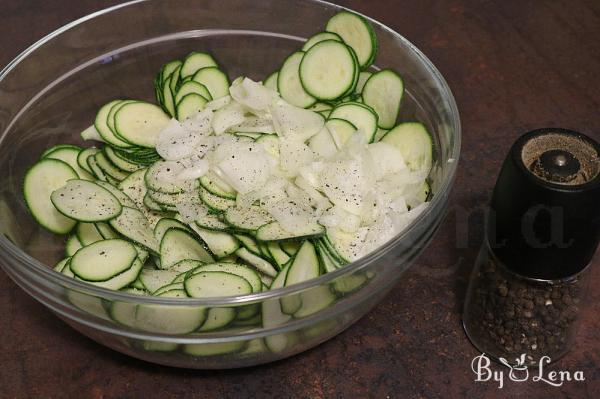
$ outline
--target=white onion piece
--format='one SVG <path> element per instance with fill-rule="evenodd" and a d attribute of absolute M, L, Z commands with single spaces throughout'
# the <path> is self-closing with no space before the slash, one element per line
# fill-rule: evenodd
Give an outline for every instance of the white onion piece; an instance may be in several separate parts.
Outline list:
<path fill-rule="evenodd" d="M 262 116 L 267 115 L 269 107 L 278 96 L 276 92 L 262 85 L 247 78 L 244 79 L 231 86 L 230 91 L 231 96 L 234 100 L 243 105 L 251 112 L 257 115 Z"/>
<path fill-rule="evenodd" d="M 201 112 L 195 118 L 190 118 L 193 124 L 184 125 L 173 118 L 170 123 L 159 134 L 156 145 L 156 150 L 163 159 L 170 160 L 177 160 L 188 157 L 195 153 L 195 148 L 205 136 L 210 133 L 210 121 L 213 113 Z"/>
<path fill-rule="evenodd" d="M 247 142 L 239 141 L 237 142 L 231 142 L 225 147 L 220 148 L 215 152 L 220 152 L 219 156 L 214 159 L 216 163 L 215 168 L 219 170 L 223 179 L 239 193 L 246 193 L 257 189 L 263 186 L 269 178 L 273 166 L 271 157 L 269 156 L 261 145 L 254 142 Z"/>
<path fill-rule="evenodd" d="M 376 142 L 378 143 L 369 144 L 367 148 L 373 162 L 375 177 L 378 180 L 389 174 L 397 173 L 406 167 L 402 154 L 394 147 L 384 142 Z"/>
<path fill-rule="evenodd" d="M 292 137 L 300 141 L 305 141 L 318 133 L 324 127 L 324 118 L 318 113 L 291 105 L 282 100 L 277 100 L 270 109 L 273 120 L 273 124 L 278 135 L 282 137 Z"/>
<path fill-rule="evenodd" d="M 241 123 L 245 120 L 244 111 L 244 107 L 240 104 L 236 102 L 232 102 L 216 111 L 213 116 L 212 123 L 212 127 L 215 134 L 219 135 L 223 133 L 231 127 Z"/>
<path fill-rule="evenodd" d="M 280 164 L 281 169 L 290 177 L 296 176 L 302 167 L 309 164 L 315 160 L 315 155 L 304 142 L 295 138 L 287 137 L 282 137 L 279 142 Z"/>
<path fill-rule="evenodd" d="M 231 96 L 227 95 L 228 96 L 225 96 L 209 102 L 205 105 L 204 110 L 216 111 L 226 106 L 231 103 L 232 99 Z"/>
<path fill-rule="evenodd" d="M 190 180 L 197 179 L 203 176 L 208 172 L 209 168 L 209 162 L 204 159 L 200 159 L 193 162 L 190 166 L 183 169 L 177 176 L 177 180 Z"/>

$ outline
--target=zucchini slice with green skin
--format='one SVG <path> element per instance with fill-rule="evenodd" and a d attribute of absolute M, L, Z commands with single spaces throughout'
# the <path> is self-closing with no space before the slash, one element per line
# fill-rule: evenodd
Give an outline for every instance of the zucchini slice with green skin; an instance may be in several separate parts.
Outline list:
<path fill-rule="evenodd" d="M 114 106 L 116 106 L 122 102 L 122 100 L 115 100 L 108 103 L 101 107 L 96 116 L 94 123 L 96 129 L 104 141 L 114 146 L 119 147 L 125 148 L 132 147 L 132 144 L 123 140 L 115 135 L 115 134 L 108 124 L 108 117 L 111 110 Z"/>
<path fill-rule="evenodd" d="M 163 87 L 168 77 L 179 67 L 183 65 L 182 61 L 178 60 L 174 60 L 165 64 L 162 68 L 160 72 L 160 82 Z"/>
<path fill-rule="evenodd" d="M 318 99 L 326 101 L 335 99 L 354 89 L 355 85 L 355 77 L 358 67 L 349 47 L 340 41 L 332 40 L 325 40 L 316 44 L 305 53 L 301 61 L 299 68 L 299 75 L 302 86 L 308 94 Z"/>
<path fill-rule="evenodd" d="M 261 314 L 262 318 L 262 326 L 266 328 L 288 323 L 292 316 L 282 311 L 281 299 L 274 298 L 265 300 L 262 304 L 262 310 Z M 271 351 L 278 352 L 284 350 L 288 343 L 287 335 L 279 334 L 279 335 L 269 336 L 265 338 L 265 343 Z M 275 289 L 281 288 L 285 286 L 285 282 L 290 265 L 289 265 L 280 271 L 273 281 L 270 288 Z"/>
<path fill-rule="evenodd" d="M 184 96 L 177 104 L 176 108 L 177 120 L 182 121 L 191 117 L 202 111 L 208 101 L 207 99 L 200 95 L 195 93 L 191 93 Z"/>
<path fill-rule="evenodd" d="M 51 153 L 58 150 L 63 149 L 72 149 L 77 151 L 78 152 L 82 150 L 81 147 L 75 145 L 69 144 L 58 144 L 52 146 L 48 148 L 40 155 L 40 159 L 45 157 Z M 54 158 L 57 159 L 59 158 Z"/>
<path fill-rule="evenodd" d="M 115 180 L 120 181 L 124 180 L 129 174 L 116 167 L 112 162 L 109 161 L 104 152 L 99 152 L 94 155 L 98 167 L 103 171 L 105 175 Z"/>
<path fill-rule="evenodd" d="M 277 83 L 279 72 L 275 71 L 265 79 L 263 85 L 268 88 L 275 91 L 278 91 Z"/>
<path fill-rule="evenodd" d="M 277 271 L 271 263 L 259 256 L 252 253 L 245 248 L 240 248 L 235 252 L 237 256 L 249 264 L 253 266 L 260 272 L 269 276 L 274 277 L 277 275 Z"/>
<path fill-rule="evenodd" d="M 364 18 L 356 14 L 346 11 L 341 11 L 330 19 L 326 26 L 326 31 L 338 34 L 346 44 L 353 48 L 358 58 L 360 67 L 364 69 L 371 65 L 375 58 L 377 51 L 377 41 L 375 33 L 369 22 Z"/>
<path fill-rule="evenodd" d="M 333 32 L 321 32 L 312 36 L 306 41 L 301 50 L 306 52 L 310 49 L 315 45 L 323 41 L 330 40 L 338 41 L 339 42 L 343 42 L 342 38 L 337 34 Z"/>
<path fill-rule="evenodd" d="M 237 196 L 235 189 L 225 182 L 220 178 L 213 172 L 209 170 L 208 172 L 199 179 L 200 185 L 209 192 L 220 197 L 225 198 L 231 199 L 235 200 Z"/>
<path fill-rule="evenodd" d="M 238 275 L 221 271 L 202 271 L 189 275 L 184 282 L 185 290 L 190 297 L 195 298 L 210 298 L 226 296 L 238 296 L 252 294 L 252 287 L 246 279 Z"/>
<path fill-rule="evenodd" d="M 123 141 L 128 142 L 124 138 L 120 136 L 115 127 L 115 119 L 114 119 L 116 112 L 122 108 L 125 105 L 129 103 L 135 102 L 135 100 L 122 100 L 112 106 L 108 114 L 106 123 L 108 127 L 116 137 Z"/>
<path fill-rule="evenodd" d="M 357 130 L 356 126 L 355 126 L 350 122 L 344 119 L 334 118 L 330 118 L 325 124 L 337 148 L 341 149 L 348 140 Z"/>
<path fill-rule="evenodd" d="M 412 170 L 428 170 L 431 168 L 433 155 L 433 144 L 431 135 L 423 124 L 419 122 L 406 122 L 398 125 L 388 132 L 381 140 L 383 142 L 393 146 L 401 153 L 408 167 Z"/>
<path fill-rule="evenodd" d="M 273 222 L 274 220 L 270 214 L 261 208 L 253 206 L 249 208 L 230 207 L 225 211 L 224 218 L 225 222 L 232 226 L 235 230 L 252 232 L 269 223 Z"/>
<path fill-rule="evenodd" d="M 203 68 L 210 67 L 217 67 L 218 65 L 214 59 L 210 54 L 201 52 L 192 52 L 185 58 L 181 67 L 180 73 L 181 79 L 194 75 L 197 71 Z"/>
<path fill-rule="evenodd" d="M 286 287 L 320 276 L 320 267 L 318 257 L 314 245 L 306 239 L 295 256 L 288 270 L 285 282 Z M 295 294 L 281 298 L 282 311 L 287 314 L 293 314 L 299 311 L 302 306 L 303 297 L 299 294 Z"/>
<path fill-rule="evenodd" d="M 51 201 L 59 212 L 72 219 L 83 222 L 96 222 L 109 220 L 118 216 L 122 212 L 122 207 L 119 201 L 111 192 L 100 186 L 90 181 L 74 179 L 67 182 L 67 184 L 51 194 Z"/>
<path fill-rule="evenodd" d="M 302 85 L 300 75 L 300 65 L 304 56 L 304 52 L 299 51 L 292 54 L 285 60 L 278 74 L 277 83 L 278 90 L 284 100 L 293 105 L 298 107 L 307 108 L 313 105 L 318 100 L 306 92 Z"/>
<path fill-rule="evenodd" d="M 114 196 L 115 196 L 122 206 L 133 208 L 137 208 L 137 206 L 133 200 L 129 196 L 119 189 L 111 184 L 107 182 L 101 181 L 94 182 L 101 187 L 107 190 Z"/>
<path fill-rule="evenodd" d="M 68 257 L 60 261 L 54 266 L 53 270 L 57 272 L 62 273 L 62 272 L 67 265 L 71 258 L 72 257 Z"/>
<path fill-rule="evenodd" d="M 68 181 L 79 177 L 75 171 L 66 163 L 62 161 L 49 158 L 45 158 L 35 164 L 27 171 L 24 181 L 24 198 L 30 212 L 36 221 L 42 226 L 53 233 L 60 234 L 65 234 L 72 230 L 76 223 L 76 221 L 65 216 L 56 209 L 51 200 L 51 193 L 64 186 Z"/>
<path fill-rule="evenodd" d="M 73 234 L 67 239 L 65 247 L 65 253 L 67 257 L 70 257 L 74 255 L 79 249 L 83 247 L 83 246 L 79 240 L 76 235 Z"/>
<path fill-rule="evenodd" d="M 230 208 L 235 206 L 236 201 L 231 199 L 225 198 L 215 195 L 211 193 L 207 190 L 200 186 L 200 198 L 204 204 L 212 210 L 219 212 L 223 212 Z"/>
<path fill-rule="evenodd" d="M 122 171 L 131 173 L 137 171 L 143 167 L 139 164 L 130 162 L 119 157 L 115 152 L 110 146 L 104 146 L 103 151 L 107 159 L 115 166 Z"/>
<path fill-rule="evenodd" d="M 100 287 L 113 290 L 119 290 L 128 286 L 136 280 L 143 266 L 144 261 L 138 257 L 134 261 L 131 267 L 125 271 L 119 274 L 108 280 L 100 282 L 87 282 L 94 285 Z"/>
<path fill-rule="evenodd" d="M 215 100 L 227 96 L 229 93 L 229 80 L 226 74 L 216 67 L 206 67 L 197 71 L 193 76 L 192 80 L 205 86 L 208 90 L 213 100 Z"/>
<path fill-rule="evenodd" d="M 364 87 L 367 81 L 372 75 L 373 73 L 369 71 L 361 71 L 359 75 L 358 81 L 355 89 L 355 93 L 358 94 L 362 93 Z"/>
<path fill-rule="evenodd" d="M 328 119 L 343 119 L 348 121 L 358 129 L 361 130 L 365 137 L 367 143 L 372 142 L 378 127 L 378 117 L 375 111 L 367 105 L 356 102 L 346 102 L 338 105 L 333 109 Z"/>
<path fill-rule="evenodd" d="M 194 231 L 205 243 L 213 254 L 220 259 L 228 256 L 234 253 L 240 247 L 240 243 L 235 237 L 228 233 L 203 229 L 194 224 L 190 225 Z"/>
<path fill-rule="evenodd" d="M 175 219 L 169 218 L 164 218 L 160 220 L 157 223 L 154 228 L 154 233 L 155 237 L 158 242 L 162 241 L 162 239 L 167 230 L 171 228 L 176 228 L 187 231 L 190 231 L 188 227 L 179 221 Z"/>
<path fill-rule="evenodd" d="M 198 357 L 204 357 L 221 355 L 239 352 L 243 350 L 246 346 L 244 341 L 237 341 L 233 342 L 212 343 L 204 344 L 189 344 L 185 345 L 183 351 L 188 355 Z"/>
<path fill-rule="evenodd" d="M 68 164 L 78 175 L 81 179 L 88 180 L 94 180 L 94 176 L 85 169 L 80 166 L 77 159 L 82 150 L 75 146 L 68 146 L 70 147 L 57 148 L 45 155 L 44 158 L 48 158 L 60 160 Z"/>
<path fill-rule="evenodd" d="M 93 147 L 89 147 L 91 148 L 82 149 L 77 156 L 77 162 L 80 167 L 88 172 L 88 173 L 93 174 L 93 173 L 87 161 L 88 157 L 89 157 L 96 154 L 96 153 L 100 151 L 100 149 Z"/>
<path fill-rule="evenodd" d="M 208 310 L 206 320 L 199 330 L 200 332 L 210 331 L 225 327 L 231 323 L 236 317 L 236 310 L 233 308 L 212 308 Z"/>
<path fill-rule="evenodd" d="M 261 253 L 256 241 L 251 237 L 246 235 L 240 234 L 236 234 L 235 236 L 242 245 L 245 248 L 252 253 L 256 255 L 260 256 Z"/>
<path fill-rule="evenodd" d="M 179 88 L 175 97 L 175 103 L 179 103 L 183 97 L 184 97 L 188 94 L 197 94 L 209 101 L 211 101 L 212 97 L 210 93 L 206 87 L 200 83 L 191 80 L 182 84 Z"/>
<path fill-rule="evenodd" d="M 161 96 L 162 100 L 161 107 L 167 114 L 171 116 L 175 116 L 176 112 L 176 106 L 174 98 L 174 95 L 171 90 L 171 85 L 172 79 L 176 78 L 171 74 L 163 84 L 163 86 L 161 89 L 162 94 Z"/>
<path fill-rule="evenodd" d="M 75 233 L 78 239 L 83 246 L 86 246 L 96 242 L 105 239 L 100 233 L 97 227 L 94 223 L 89 223 L 81 222 L 77 224 L 75 229 Z"/>
<path fill-rule="evenodd" d="M 298 231 L 292 232 L 286 230 L 277 222 L 272 222 L 259 228 L 256 233 L 256 239 L 263 241 L 281 241 L 293 239 L 299 240 L 301 239 L 322 236 L 325 232 L 325 228 L 316 222 L 308 224 Z"/>
<path fill-rule="evenodd" d="M 154 236 L 153 231 L 143 213 L 136 209 L 126 207 L 122 207 L 122 211 L 119 216 L 110 220 L 109 223 L 115 230 L 123 236 L 148 249 L 155 253 L 159 253 L 160 249 L 159 245 Z"/>
<path fill-rule="evenodd" d="M 182 260 L 196 260 L 208 263 L 215 261 L 208 251 L 207 251 L 203 244 L 194 238 L 188 231 L 175 228 L 170 228 L 164 234 L 160 244 L 161 268 L 168 269 L 177 263 Z"/>
<path fill-rule="evenodd" d="M 196 274 L 202 272 L 210 272 L 217 271 L 229 273 L 237 275 L 245 279 L 250 285 L 253 293 L 262 292 L 262 283 L 260 277 L 255 270 L 243 264 L 229 263 L 224 263 L 215 263 L 203 265 L 196 268 L 190 274 Z"/>
<path fill-rule="evenodd" d="M 138 146 L 145 147 L 154 148 L 158 135 L 166 126 L 170 121 L 169 116 L 163 112 L 161 108 L 153 104 L 139 101 L 125 104 L 115 113 L 115 128 L 119 135 L 128 141 Z"/>
<path fill-rule="evenodd" d="M 86 281 L 90 281 L 97 282 L 106 281 L 117 275 L 122 273 L 129 269 L 137 258 L 138 253 L 135 247 L 130 243 L 124 240 L 118 239 L 112 239 L 95 242 L 81 249 L 71 258 L 70 266 L 73 273 L 78 277 Z"/>
<path fill-rule="evenodd" d="M 378 127 L 385 129 L 390 129 L 395 126 L 399 113 L 404 91 L 404 86 L 402 78 L 392 70 L 382 70 L 373 74 L 366 82 L 362 91 L 363 102 L 374 110 L 378 116 Z"/>
<path fill-rule="evenodd" d="M 139 279 L 142 283 L 146 290 L 153 294 L 158 290 L 163 287 L 173 283 L 174 279 L 178 276 L 178 272 L 170 270 L 158 270 L 143 268 L 139 276 Z"/>
<path fill-rule="evenodd" d="M 173 306 L 165 306 L 150 304 L 148 305 L 138 305 L 135 315 L 135 321 L 134 326 L 140 330 L 157 333 L 172 334 L 185 334 L 190 333 L 196 330 L 202 325 L 206 318 L 206 309 L 195 306 L 185 306 L 181 305 Z M 174 297 L 185 297 L 185 291 L 181 292 L 170 292 L 168 291 L 161 294 L 161 296 Z"/>

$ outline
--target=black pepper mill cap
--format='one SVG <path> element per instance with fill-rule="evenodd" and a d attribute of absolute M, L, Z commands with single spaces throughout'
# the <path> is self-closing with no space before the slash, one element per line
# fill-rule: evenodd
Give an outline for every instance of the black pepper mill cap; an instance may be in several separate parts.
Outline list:
<path fill-rule="evenodd" d="M 515 142 L 504 162 L 493 193 L 488 236 L 490 246 L 497 257 L 511 270 L 525 277 L 547 280 L 566 278 L 580 272 L 589 264 L 599 242 L 600 234 L 600 145 L 589 137 L 574 131 L 556 128 L 545 128 L 526 133 Z"/>

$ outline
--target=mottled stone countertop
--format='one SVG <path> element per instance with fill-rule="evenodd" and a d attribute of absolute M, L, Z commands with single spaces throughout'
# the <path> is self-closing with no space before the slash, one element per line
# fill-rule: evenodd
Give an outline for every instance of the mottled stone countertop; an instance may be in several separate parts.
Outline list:
<path fill-rule="evenodd" d="M 477 353 L 463 333 L 460 316 L 466 285 L 481 239 L 484 210 L 501 163 L 512 141 L 521 133 L 538 127 L 555 126 L 568 127 L 600 139 L 600 3 L 596 0 L 505 0 L 346 0 L 339 3 L 359 10 L 395 29 L 417 45 L 443 73 L 453 91 L 461 113 L 463 128 L 463 147 L 458 175 L 446 219 L 431 245 L 382 303 L 348 330 L 316 348 L 286 360 L 247 369 L 207 372 L 175 369 L 148 364 L 111 351 L 77 333 L 18 288 L 3 272 L 0 278 L 0 398 L 69 398 L 298 397 L 323 398 L 339 397 L 474 398 L 516 397 L 529 398 L 600 398 L 600 267 L 597 256 L 589 298 L 575 348 L 551 368 L 558 370 L 583 370 L 586 382 L 567 382 L 559 388 L 540 382 L 506 382 L 501 390 L 492 382 L 475 382 L 470 362 Z M 4 65 L 34 41 L 67 22 L 118 2 L 113 0 L 0 0 L 0 65 Z"/>

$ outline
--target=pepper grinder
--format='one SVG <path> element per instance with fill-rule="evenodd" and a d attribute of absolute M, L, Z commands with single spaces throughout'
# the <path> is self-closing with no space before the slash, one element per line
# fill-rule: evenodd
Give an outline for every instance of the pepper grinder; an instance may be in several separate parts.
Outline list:
<path fill-rule="evenodd" d="M 463 314 L 463 325 L 468 337 L 477 349 L 494 359 L 513 364 L 536 364 L 546 355 L 546 361 L 555 361 L 567 352 L 574 340 L 589 278 L 589 265 L 600 239 L 600 145 L 589 137 L 574 131 L 556 128 L 533 130 L 521 136 L 513 145 L 503 165 L 494 189 L 486 231 L 486 236 L 470 279 Z"/>

